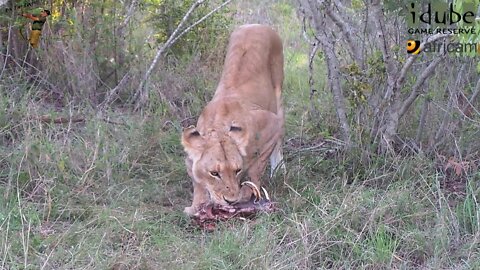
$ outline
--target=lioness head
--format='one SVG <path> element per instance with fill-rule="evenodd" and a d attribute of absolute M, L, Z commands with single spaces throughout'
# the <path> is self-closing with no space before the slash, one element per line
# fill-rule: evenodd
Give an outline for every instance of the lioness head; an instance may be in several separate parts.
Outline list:
<path fill-rule="evenodd" d="M 193 180 L 205 188 L 207 191 L 211 201 L 218 204 L 227 205 L 236 202 L 240 199 L 240 184 L 244 169 L 244 158 L 246 155 L 245 145 L 246 141 L 246 132 L 239 126 L 232 125 L 224 130 L 210 130 L 202 134 L 193 126 L 184 130 L 182 136 L 182 144 L 184 147 L 191 165 L 191 172 Z"/>

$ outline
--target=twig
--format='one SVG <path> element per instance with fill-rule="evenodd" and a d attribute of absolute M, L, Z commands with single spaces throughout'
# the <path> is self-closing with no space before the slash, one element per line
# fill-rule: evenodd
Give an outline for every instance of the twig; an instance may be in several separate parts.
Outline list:
<path fill-rule="evenodd" d="M 191 117 L 187 117 L 181 120 L 180 122 L 182 126 L 183 126 L 190 121 L 196 118 L 198 116 L 189 116 Z"/>
<path fill-rule="evenodd" d="M 352 29 L 352 26 L 347 24 L 341 15 L 345 15 L 340 13 L 340 16 L 334 12 L 330 3 L 325 3 L 325 10 L 326 14 L 330 17 L 335 24 L 339 28 L 342 35 L 350 48 L 351 52 L 352 52 L 354 61 L 360 66 L 364 66 L 363 65 L 362 55 L 358 47 L 355 43 L 353 39 L 355 31 L 355 29 Z M 345 17 L 347 16 L 342 16 Z"/>
<path fill-rule="evenodd" d="M 439 146 L 446 140 L 447 136 L 445 136 L 446 131 L 445 130 L 451 116 L 453 107 L 453 96 L 450 92 L 449 94 L 449 98 L 446 109 L 444 109 L 444 114 L 442 118 L 442 120 L 435 134 L 433 143 L 430 147 L 430 151 L 438 147 Z"/>
<path fill-rule="evenodd" d="M 0 78 L 4 77 L 3 76 L 3 74 L 6 69 L 7 64 L 9 56 L 10 58 L 10 42 L 12 29 L 12 25 L 9 26 L 9 27 L 7 39 L 7 49 L 6 54 L 4 59 L 5 59 L 3 67 L 1 72 L 0 73 Z"/>
<path fill-rule="evenodd" d="M 396 87 L 399 88 L 401 87 L 406 77 L 406 74 L 418 57 L 418 55 L 411 55 L 407 60 L 403 66 L 398 77 L 396 81 Z M 443 34 L 439 33 L 431 36 L 429 36 L 424 40 L 421 43 L 420 47 L 420 51 L 424 49 L 424 47 L 428 44 L 436 41 L 443 38 L 450 36 L 450 34 Z"/>
<path fill-rule="evenodd" d="M 169 47 L 174 44 L 172 42 L 175 38 L 177 34 L 184 25 L 195 9 L 206 0 L 197 0 L 189 9 L 180 22 L 177 27 L 164 44 L 160 47 L 155 56 L 152 62 L 144 76 L 133 98 L 133 102 L 136 102 L 135 109 L 136 111 L 143 105 L 146 100 L 146 94 L 144 88 L 144 86 L 150 76 L 150 75 L 156 66 L 160 58 Z"/>
<path fill-rule="evenodd" d="M 427 79 L 433 74 L 438 64 L 446 58 L 446 56 L 442 56 L 437 58 L 428 65 L 427 67 L 421 74 L 417 79 L 415 83 L 412 88 L 412 91 L 402 104 L 398 113 L 400 118 L 404 115 L 411 105 L 416 99 L 421 92 L 422 88 L 422 86 Z"/>
<path fill-rule="evenodd" d="M 218 6 L 214 9 L 201 18 L 196 22 L 184 30 L 172 41 L 172 45 L 181 37 L 185 34 L 189 32 L 193 28 L 204 21 L 216 12 L 218 11 L 228 4 L 234 0 L 228 0 Z"/>
<path fill-rule="evenodd" d="M 64 124 L 67 123 L 74 123 L 85 122 L 85 118 L 81 117 L 54 117 L 47 115 L 44 115 L 40 116 L 35 116 L 30 118 L 33 120 L 37 120 L 44 123 Z"/>
<path fill-rule="evenodd" d="M 113 99 L 112 101 L 113 96 L 121 90 L 128 82 L 131 76 L 130 71 L 129 69 L 124 75 L 118 84 L 112 89 L 111 88 L 107 95 L 107 96 L 103 102 L 101 103 L 99 107 L 102 108 L 103 108 L 107 107 L 110 103 L 114 101 Z"/>
<path fill-rule="evenodd" d="M 126 16 L 125 19 L 120 27 L 123 28 L 127 26 L 133 14 L 134 14 L 135 8 L 137 5 L 138 0 L 133 0 L 131 3 Z"/>
<path fill-rule="evenodd" d="M 86 122 L 87 120 L 86 118 L 81 116 L 63 117 L 55 117 L 47 115 L 43 115 L 41 116 L 34 116 L 30 117 L 30 120 L 41 121 L 39 122 L 46 123 L 60 124 L 73 123 L 77 123 Z M 118 125 L 127 126 L 127 124 L 110 120 L 105 118 L 101 118 L 100 120 L 110 124 Z"/>
<path fill-rule="evenodd" d="M 115 125 L 121 125 L 127 127 L 129 126 L 127 124 L 114 121 L 108 119 L 102 118 L 101 120 L 107 123 Z"/>
<path fill-rule="evenodd" d="M 156 55 L 139 86 L 132 100 L 135 104 L 135 110 L 138 110 L 146 101 L 148 96 L 144 88 L 144 86 L 158 62 L 161 57 L 165 52 L 169 48 L 181 37 L 192 29 L 197 25 L 205 20 L 213 14 L 225 6 L 233 0 L 229 0 L 217 7 L 197 21 L 182 31 L 181 30 L 184 26 L 186 22 L 196 8 L 206 0 L 198 0 L 192 5 L 185 15 L 180 23 L 161 48 L 158 50 Z"/>
<path fill-rule="evenodd" d="M 308 6 L 304 9 L 305 11 L 309 10 L 313 13 L 308 14 L 311 18 L 316 34 L 320 36 L 316 38 L 321 46 L 324 53 L 327 66 L 327 75 L 330 88 L 332 93 L 338 119 L 341 127 L 343 140 L 345 141 L 347 147 L 351 145 L 351 136 L 350 124 L 349 126 L 346 110 L 345 99 L 342 92 L 342 87 L 340 81 L 340 75 L 339 70 L 340 64 L 336 54 L 333 40 L 332 28 L 326 26 L 325 19 L 321 13 L 316 13 L 316 11 L 320 9 L 318 2 L 311 0 L 306 1 Z"/>
<path fill-rule="evenodd" d="M 314 94 L 318 90 L 314 89 L 314 84 L 315 84 L 313 76 L 314 66 L 313 68 L 314 59 L 317 53 L 318 49 L 318 42 L 314 42 L 310 45 L 312 46 L 311 49 L 309 59 L 309 76 L 310 96 L 310 101 L 312 102 Z"/>
<path fill-rule="evenodd" d="M 476 110 L 474 106 L 473 105 L 477 97 L 479 96 L 480 92 L 480 79 L 479 79 L 476 84 L 474 92 L 471 97 L 468 101 L 469 104 L 468 105 L 472 107 L 475 111 Z M 480 9 L 480 6 L 479 7 Z M 478 114 L 478 111 L 477 112 Z"/>
<path fill-rule="evenodd" d="M 384 102 L 387 102 L 394 94 L 396 89 L 395 74 L 398 72 L 392 59 L 391 50 L 389 49 L 389 45 L 385 36 L 387 31 L 386 31 L 384 14 L 381 5 L 380 0 L 373 0 L 371 5 L 373 14 L 375 19 L 375 23 L 377 27 L 378 31 L 378 35 L 380 39 L 380 47 L 385 65 L 387 78 L 387 88 L 385 92 L 384 98 Z"/>
<path fill-rule="evenodd" d="M 418 127 L 415 139 L 415 143 L 420 144 L 420 141 L 422 138 L 423 131 L 425 127 L 426 120 L 429 110 L 430 98 L 426 97 L 423 104 L 421 113 Z"/>
<path fill-rule="evenodd" d="M 323 215 L 327 215 L 326 211 L 322 209 L 316 204 L 305 196 L 301 196 L 303 195 L 301 194 L 285 181 L 284 180 L 284 185 L 291 191 L 300 198 L 307 202 L 314 207 L 319 211 L 322 212 Z"/>

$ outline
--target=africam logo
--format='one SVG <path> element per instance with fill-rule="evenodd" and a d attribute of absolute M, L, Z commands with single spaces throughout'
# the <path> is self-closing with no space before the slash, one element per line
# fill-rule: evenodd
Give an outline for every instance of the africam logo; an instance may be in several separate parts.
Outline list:
<path fill-rule="evenodd" d="M 472 43 L 450 42 L 446 41 L 440 42 L 433 42 L 424 44 L 423 48 L 421 48 L 421 42 L 418 40 L 409 39 L 411 40 L 407 40 L 406 47 L 408 55 L 409 54 L 417 55 L 421 52 L 429 53 L 433 52 L 440 53 L 451 53 L 466 54 L 475 53 L 480 56 L 480 43 Z"/>
<path fill-rule="evenodd" d="M 420 41 L 416 40 L 408 40 L 407 43 L 407 53 L 416 55 L 417 54 L 420 52 Z"/>

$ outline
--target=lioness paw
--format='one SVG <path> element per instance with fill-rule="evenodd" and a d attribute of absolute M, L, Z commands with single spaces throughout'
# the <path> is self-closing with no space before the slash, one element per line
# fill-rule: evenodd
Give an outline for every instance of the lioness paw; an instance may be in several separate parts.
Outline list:
<path fill-rule="evenodd" d="M 195 207 L 189 206 L 191 207 L 185 207 L 184 209 L 184 213 L 189 216 L 194 216 L 197 211 Z"/>
<path fill-rule="evenodd" d="M 249 202 L 253 195 L 253 193 L 252 189 L 248 186 L 245 185 L 241 187 L 240 192 L 240 200 L 239 198 L 238 202 Z"/>

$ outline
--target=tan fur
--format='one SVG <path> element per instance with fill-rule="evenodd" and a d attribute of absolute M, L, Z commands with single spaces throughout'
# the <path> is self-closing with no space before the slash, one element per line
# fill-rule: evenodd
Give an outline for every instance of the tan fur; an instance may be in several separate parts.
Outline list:
<path fill-rule="evenodd" d="M 187 154 L 186 162 L 188 175 L 193 179 L 194 194 L 191 207 L 186 207 L 185 212 L 190 215 L 196 212 L 200 204 L 210 202 L 225 205 L 231 203 L 248 200 L 252 194 L 249 187 L 240 187 L 242 178 L 247 177 L 258 186 L 269 158 L 273 171 L 282 160 L 282 144 L 284 125 L 284 116 L 281 98 L 281 93 L 283 78 L 283 56 L 281 39 L 269 26 L 255 25 L 245 25 L 236 29 L 231 35 L 221 79 L 212 100 L 205 107 L 198 120 L 197 127 L 190 127 L 184 130 L 182 136 L 182 144 Z"/>

